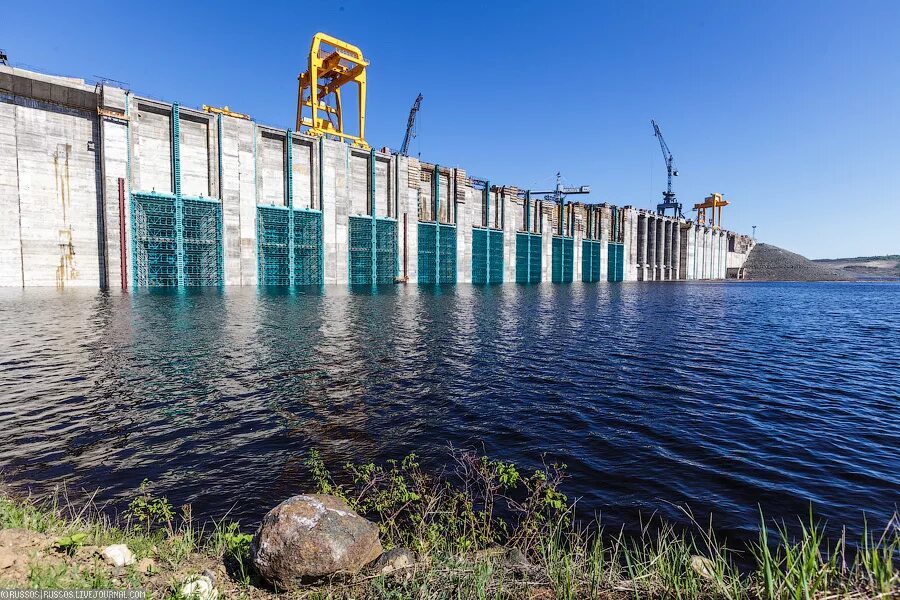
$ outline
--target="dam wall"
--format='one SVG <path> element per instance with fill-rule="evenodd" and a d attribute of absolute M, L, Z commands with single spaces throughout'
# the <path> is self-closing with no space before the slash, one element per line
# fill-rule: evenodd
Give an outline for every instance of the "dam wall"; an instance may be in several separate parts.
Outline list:
<path fill-rule="evenodd" d="M 740 270 L 753 242 L 747 237 L 626 205 L 548 202 L 514 186 L 501 184 L 452 167 L 265 126 L 244 118 L 210 113 L 137 95 L 114 85 L 41 74 L 0 65 L 0 286 L 135 288 L 161 286 L 370 284 L 393 283 L 453 283 L 641 281 L 721 279 Z"/>

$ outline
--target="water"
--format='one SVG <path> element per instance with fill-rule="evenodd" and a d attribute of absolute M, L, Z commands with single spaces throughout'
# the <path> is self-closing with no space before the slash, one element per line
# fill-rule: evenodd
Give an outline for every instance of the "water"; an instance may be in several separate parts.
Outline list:
<path fill-rule="evenodd" d="M 125 295 L 72 291 L 8 290 L 0 292 L 0 463 L 2 478 L 19 490 L 47 491 L 64 481 L 70 490 L 100 490 L 98 498 L 123 503 L 147 477 L 175 504 L 192 503 L 196 516 L 218 517 L 227 512 L 249 524 L 286 496 L 309 488 L 302 452 L 316 446 L 333 466 L 348 460 L 384 460 L 416 450 L 430 466 L 445 463 L 448 443 L 536 467 L 542 459 L 567 463 L 571 477 L 563 487 L 584 515 L 600 514 L 606 523 L 636 523 L 639 515 L 658 514 L 683 522 L 677 504 L 687 504 L 699 518 L 713 512 L 718 528 L 732 538 L 753 535 L 760 504 L 769 516 L 792 518 L 809 510 L 858 532 L 864 513 L 883 526 L 900 498 L 900 284 L 606 284 L 430 288 L 402 286 L 356 293 L 340 288 L 298 293 L 250 289 Z"/>

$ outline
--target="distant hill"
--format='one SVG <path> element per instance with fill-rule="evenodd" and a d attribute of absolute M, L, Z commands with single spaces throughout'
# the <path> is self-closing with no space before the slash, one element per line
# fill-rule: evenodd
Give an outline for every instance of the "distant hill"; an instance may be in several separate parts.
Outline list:
<path fill-rule="evenodd" d="M 875 256 L 832 259 L 820 259 L 813 261 L 825 267 L 849 274 L 858 279 L 900 279 L 900 255 L 886 255 L 882 256 Z"/>

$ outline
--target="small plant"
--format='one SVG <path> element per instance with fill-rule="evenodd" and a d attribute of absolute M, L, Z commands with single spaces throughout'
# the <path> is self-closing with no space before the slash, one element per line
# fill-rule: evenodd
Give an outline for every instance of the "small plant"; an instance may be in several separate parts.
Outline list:
<path fill-rule="evenodd" d="M 174 515 L 174 510 L 166 497 L 154 497 L 150 491 L 151 482 L 145 478 L 139 486 L 139 495 L 131 500 L 125 513 L 127 518 L 136 522 L 149 532 L 153 525 L 164 524 L 171 530 L 171 526 Z"/>
<path fill-rule="evenodd" d="M 87 537 L 87 533 L 79 532 L 70 534 L 59 539 L 53 546 L 56 550 L 72 556 L 79 547 L 83 546 Z"/>

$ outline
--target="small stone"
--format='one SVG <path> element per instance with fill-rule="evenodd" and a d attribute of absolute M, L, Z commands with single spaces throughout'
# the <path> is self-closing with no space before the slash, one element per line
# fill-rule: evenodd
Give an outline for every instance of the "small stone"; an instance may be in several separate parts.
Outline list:
<path fill-rule="evenodd" d="M 208 576 L 204 575 L 199 575 L 189 579 L 181 586 L 180 591 L 181 597 L 192 600 L 216 600 L 219 595 L 218 590 L 215 588 L 213 580 Z"/>
<path fill-rule="evenodd" d="M 691 556 L 691 568 L 699 575 L 703 578 L 709 580 L 716 580 L 716 572 L 715 563 L 711 560 L 705 557 L 697 555 Z"/>
<path fill-rule="evenodd" d="M 133 564 L 135 561 L 134 555 L 125 544 L 115 544 L 107 547 L 102 551 L 101 555 L 107 563 L 115 567 L 122 567 Z"/>
<path fill-rule="evenodd" d="M 387 575 L 396 571 L 409 568 L 417 562 L 417 556 L 415 552 L 409 549 L 400 547 L 390 550 L 382 554 L 374 564 L 373 570 L 380 575 Z"/>
<path fill-rule="evenodd" d="M 156 565 L 155 561 L 151 558 L 145 558 L 138 562 L 137 567 L 137 572 L 144 574 L 150 574 L 156 570 Z"/>
<path fill-rule="evenodd" d="M 529 569 L 531 565 L 527 558 L 519 548 L 514 547 L 509 549 L 506 553 L 504 561 L 507 566 L 517 570 L 524 570 Z"/>

